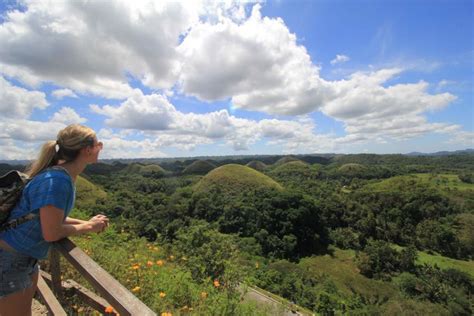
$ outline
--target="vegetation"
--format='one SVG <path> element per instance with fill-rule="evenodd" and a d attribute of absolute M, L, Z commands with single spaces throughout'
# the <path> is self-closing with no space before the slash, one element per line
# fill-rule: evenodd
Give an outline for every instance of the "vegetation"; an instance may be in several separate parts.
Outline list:
<path fill-rule="evenodd" d="M 215 160 L 179 160 L 144 164 L 140 162 L 91 165 L 78 181 L 75 215 L 85 217 L 99 212 L 108 215 L 113 223 L 112 228 L 104 234 L 75 238 L 82 248 L 155 311 L 177 314 L 218 315 L 263 315 L 272 313 L 242 298 L 241 284 L 261 287 L 282 302 L 293 302 L 313 312 L 326 315 L 341 314 L 377 314 L 398 315 L 409 311 L 414 315 L 471 315 L 474 271 L 474 184 L 468 180 L 474 169 L 474 156 L 470 154 L 429 157 L 393 155 L 361 155 L 276 157 L 270 156 Z M 68 276 L 77 279 L 78 275 L 68 269 Z M 204 173 L 204 164 L 216 166 Z M 197 166 L 200 172 L 187 172 Z"/>

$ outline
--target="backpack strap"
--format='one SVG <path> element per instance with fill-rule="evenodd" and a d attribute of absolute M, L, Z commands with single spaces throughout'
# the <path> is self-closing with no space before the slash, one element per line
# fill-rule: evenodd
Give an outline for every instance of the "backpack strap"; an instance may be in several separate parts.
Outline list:
<path fill-rule="evenodd" d="M 40 216 L 38 214 L 34 214 L 30 213 L 26 215 L 25 215 L 13 220 L 7 222 L 0 226 L 0 232 L 2 232 L 6 230 L 12 229 L 28 221 L 35 219 L 36 218 Z"/>

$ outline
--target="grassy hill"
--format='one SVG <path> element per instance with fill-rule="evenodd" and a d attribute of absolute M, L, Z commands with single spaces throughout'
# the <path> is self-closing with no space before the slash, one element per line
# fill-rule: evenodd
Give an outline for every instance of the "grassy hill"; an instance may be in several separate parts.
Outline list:
<path fill-rule="evenodd" d="M 281 191 L 283 188 L 279 183 L 267 176 L 249 167 L 235 164 L 228 164 L 215 169 L 210 172 L 199 181 L 194 188 L 194 192 L 201 193 L 218 188 L 221 192 L 234 193 L 239 193 L 250 189 L 269 188 L 273 188 Z"/>
<path fill-rule="evenodd" d="M 301 160 L 295 157 L 291 156 L 286 156 L 282 158 L 281 158 L 274 163 L 275 166 L 281 165 L 290 162 L 298 161 L 302 162 Z"/>
<path fill-rule="evenodd" d="M 286 163 L 278 165 L 271 171 L 271 174 L 281 177 L 304 176 L 311 176 L 312 172 L 312 169 L 310 165 L 302 161 L 291 161 Z"/>
<path fill-rule="evenodd" d="M 468 274 L 474 278 L 474 260 L 458 260 L 440 255 L 433 252 L 431 254 L 424 251 L 418 251 L 418 256 L 415 264 L 428 264 L 433 266 L 437 266 L 442 269 L 455 269 L 459 270 Z M 400 250 L 405 248 L 397 245 L 392 245 L 393 248 Z"/>
<path fill-rule="evenodd" d="M 437 189 L 443 193 L 449 193 L 454 190 L 471 193 L 474 194 L 474 184 L 465 183 L 461 181 L 457 175 L 453 174 L 438 174 L 422 173 L 420 174 L 414 174 L 392 177 L 379 182 L 370 184 L 367 187 L 373 190 L 378 190 L 382 191 L 400 189 L 409 184 L 420 184 L 430 186 Z"/>
<path fill-rule="evenodd" d="M 260 161 L 256 160 L 253 160 L 246 164 L 246 166 L 247 166 L 258 171 L 262 171 L 266 169 L 267 167 L 268 166 L 264 163 Z"/>
<path fill-rule="evenodd" d="M 166 171 L 160 166 L 156 164 L 149 164 L 151 165 L 146 165 L 141 167 L 139 172 L 143 175 L 145 176 L 149 176 L 160 177 L 166 175 Z"/>
<path fill-rule="evenodd" d="M 79 176 L 76 182 L 76 199 L 75 206 L 76 208 L 85 209 L 93 207 L 98 199 L 107 197 L 107 193 L 99 187 L 83 177 Z"/>
<path fill-rule="evenodd" d="M 160 177 L 165 176 L 167 172 L 162 167 L 157 164 L 151 164 L 145 165 L 137 163 L 133 163 L 126 166 L 122 171 L 123 173 L 134 174 L 139 174 L 148 177 Z"/>
<path fill-rule="evenodd" d="M 362 175 L 367 171 L 367 167 L 363 165 L 356 163 L 346 163 L 348 164 L 344 164 L 337 169 L 337 173 L 344 176 L 348 176 L 350 177 L 355 176 Z"/>
<path fill-rule="evenodd" d="M 204 175 L 206 174 L 215 168 L 216 166 L 210 162 L 205 160 L 196 160 L 188 166 L 181 173 L 186 175 L 193 174 Z"/>
<path fill-rule="evenodd" d="M 410 311 L 410 315 L 447 315 L 448 311 L 440 304 L 434 304 L 428 301 L 419 301 L 402 297 L 395 284 L 391 282 L 370 279 L 360 274 L 355 261 L 355 251 L 335 248 L 332 255 L 315 256 L 302 259 L 298 265 L 318 277 L 326 276 L 330 279 L 340 293 L 344 296 L 348 297 L 354 294 L 361 296 L 375 308 L 375 314 L 380 313 L 384 315 L 400 315 Z"/>
<path fill-rule="evenodd" d="M 419 185 L 433 188 L 456 203 L 468 209 L 474 210 L 474 184 L 462 182 L 456 174 L 445 174 L 416 173 L 412 174 L 392 177 L 387 179 L 369 184 L 364 187 L 364 190 L 368 190 L 373 192 L 382 191 L 395 191 L 406 190 L 407 187 Z"/>

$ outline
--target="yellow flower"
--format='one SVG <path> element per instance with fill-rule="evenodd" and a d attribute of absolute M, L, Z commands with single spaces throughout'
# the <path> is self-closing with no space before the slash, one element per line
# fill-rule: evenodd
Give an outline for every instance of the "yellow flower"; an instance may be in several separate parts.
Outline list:
<path fill-rule="evenodd" d="M 163 312 L 162 311 L 161 316 L 172 316 L 172 313 L 168 312 Z"/>
<path fill-rule="evenodd" d="M 153 263 L 152 261 L 147 261 L 147 266 L 150 267 L 154 264 Z"/>
<path fill-rule="evenodd" d="M 164 298 L 166 295 L 166 293 L 164 292 L 160 292 L 159 294 L 160 298 Z"/>
<path fill-rule="evenodd" d="M 109 307 L 108 305 L 105 309 L 105 313 L 113 313 L 114 311 L 113 307 L 109 305 Z"/>
<path fill-rule="evenodd" d="M 174 260 L 175 257 L 172 255 L 170 255 L 169 258 L 170 260 Z"/>
<path fill-rule="evenodd" d="M 133 265 L 132 264 L 132 269 L 135 270 L 136 270 L 140 268 L 140 264 L 138 263 Z"/>
<path fill-rule="evenodd" d="M 216 288 L 220 286 L 220 284 L 218 280 L 214 280 L 213 284 Z"/>
<path fill-rule="evenodd" d="M 164 262 L 161 260 L 159 260 L 155 263 L 159 266 L 163 266 Z"/>
<path fill-rule="evenodd" d="M 140 291 L 140 287 L 138 286 L 137 286 L 131 290 L 133 291 L 131 292 L 136 292 Z"/>
<path fill-rule="evenodd" d="M 206 299 L 208 295 L 208 293 L 206 292 L 201 292 L 201 297 L 202 299 Z"/>

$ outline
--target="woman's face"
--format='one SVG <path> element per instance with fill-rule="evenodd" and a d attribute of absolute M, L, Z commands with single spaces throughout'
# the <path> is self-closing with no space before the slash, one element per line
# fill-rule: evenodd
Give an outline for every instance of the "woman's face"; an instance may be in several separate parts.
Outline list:
<path fill-rule="evenodd" d="M 93 145 L 88 147 L 87 150 L 89 157 L 90 158 L 88 162 L 91 163 L 96 163 L 98 160 L 99 154 L 100 152 L 103 148 L 103 144 L 100 140 L 99 142 L 95 136 L 94 138 L 94 143 Z"/>

